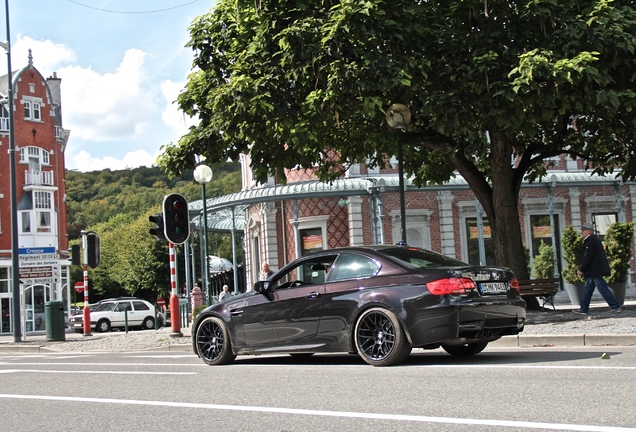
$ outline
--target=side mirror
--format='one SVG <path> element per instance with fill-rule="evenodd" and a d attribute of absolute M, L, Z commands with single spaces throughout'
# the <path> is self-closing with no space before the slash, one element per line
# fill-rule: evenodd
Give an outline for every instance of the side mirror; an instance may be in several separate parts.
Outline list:
<path fill-rule="evenodd" d="M 261 293 L 263 293 L 267 291 L 268 285 L 269 285 L 267 281 L 259 281 L 254 283 L 254 291 Z"/>

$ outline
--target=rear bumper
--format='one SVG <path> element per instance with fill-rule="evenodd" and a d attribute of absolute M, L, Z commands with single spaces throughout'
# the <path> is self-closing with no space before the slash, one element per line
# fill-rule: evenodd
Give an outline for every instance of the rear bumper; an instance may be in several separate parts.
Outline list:
<path fill-rule="evenodd" d="M 525 302 L 520 300 L 494 304 L 453 304 L 427 309 L 426 314 L 422 314 L 419 319 L 407 328 L 412 345 L 415 347 L 440 343 L 469 343 L 473 341 L 489 341 L 496 340 L 505 335 L 516 335 L 523 331 L 526 318 Z"/>

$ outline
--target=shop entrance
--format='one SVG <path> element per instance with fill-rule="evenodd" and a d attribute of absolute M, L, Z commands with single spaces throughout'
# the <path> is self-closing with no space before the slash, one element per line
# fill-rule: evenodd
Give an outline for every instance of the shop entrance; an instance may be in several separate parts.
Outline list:
<path fill-rule="evenodd" d="M 24 293 L 24 300 L 25 326 L 26 332 L 37 331 L 41 331 L 45 330 L 45 303 L 51 300 L 51 293 L 50 287 L 45 285 L 36 285 L 25 288 Z"/>

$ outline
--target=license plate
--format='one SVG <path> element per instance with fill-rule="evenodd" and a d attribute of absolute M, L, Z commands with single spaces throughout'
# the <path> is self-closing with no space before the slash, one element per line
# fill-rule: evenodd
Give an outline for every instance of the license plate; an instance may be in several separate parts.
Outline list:
<path fill-rule="evenodd" d="M 507 283 L 503 282 L 489 282 L 485 283 L 481 283 L 481 289 L 482 293 L 487 294 L 497 294 L 506 293 L 507 289 Z"/>

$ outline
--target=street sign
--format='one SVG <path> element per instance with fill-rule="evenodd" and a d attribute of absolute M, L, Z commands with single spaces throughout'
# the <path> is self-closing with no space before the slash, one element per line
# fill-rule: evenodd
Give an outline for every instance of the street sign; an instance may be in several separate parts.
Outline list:
<path fill-rule="evenodd" d="M 157 306 L 164 307 L 166 303 L 164 298 L 158 298 L 156 302 Z"/>
<path fill-rule="evenodd" d="M 74 288 L 77 293 L 82 293 L 84 290 L 84 285 L 83 281 L 79 281 L 74 284 Z"/>
<path fill-rule="evenodd" d="M 53 277 L 53 266 L 41 266 L 33 267 L 24 267 L 20 268 L 19 273 L 21 279 L 40 279 L 44 278 L 49 279 Z"/>

